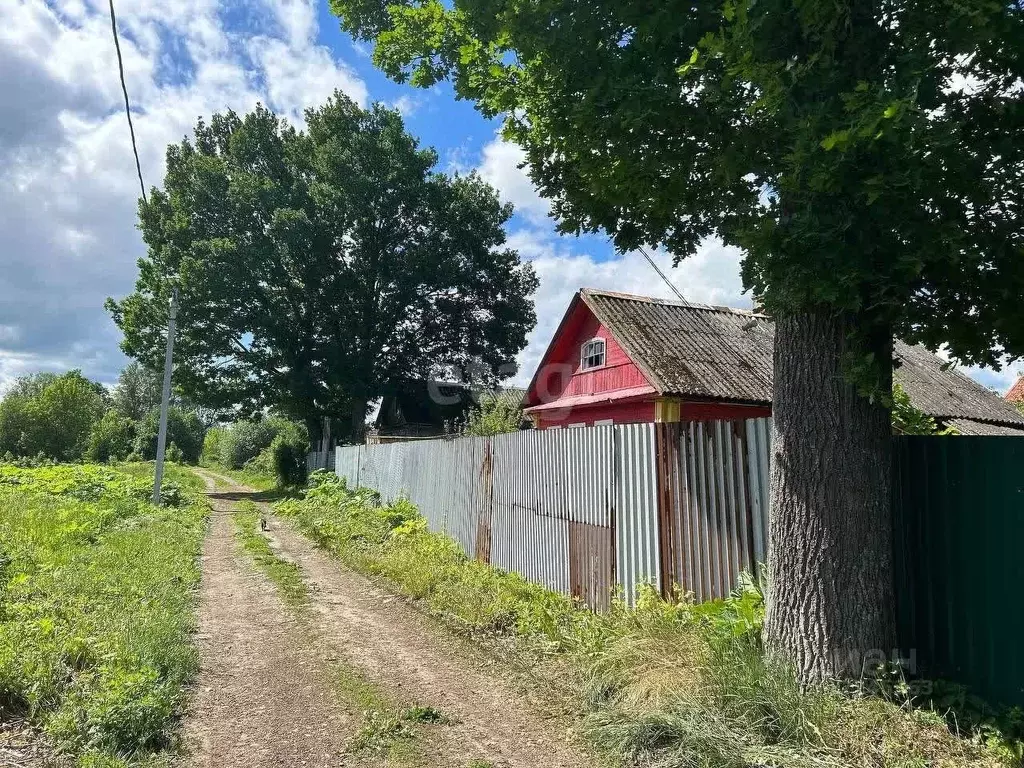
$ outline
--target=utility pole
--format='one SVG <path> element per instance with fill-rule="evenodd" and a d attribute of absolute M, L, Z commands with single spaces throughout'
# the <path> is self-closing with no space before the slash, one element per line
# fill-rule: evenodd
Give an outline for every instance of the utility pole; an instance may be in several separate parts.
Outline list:
<path fill-rule="evenodd" d="M 158 506 L 161 502 L 161 487 L 163 474 L 166 443 L 172 367 L 178 297 L 178 287 L 174 284 L 169 306 L 168 327 L 159 426 L 155 468 L 155 476 L 152 502 Z"/>

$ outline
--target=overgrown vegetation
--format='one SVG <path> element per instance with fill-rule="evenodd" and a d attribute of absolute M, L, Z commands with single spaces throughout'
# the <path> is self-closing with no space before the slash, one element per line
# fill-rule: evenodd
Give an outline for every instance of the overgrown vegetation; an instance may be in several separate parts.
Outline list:
<path fill-rule="evenodd" d="M 913 707 L 900 685 L 863 685 L 844 690 L 826 685 L 801 689 L 793 673 L 767 663 L 760 643 L 764 603 L 752 584 L 728 600 L 702 605 L 666 602 L 649 590 L 643 592 L 634 612 L 617 600 L 610 614 L 598 615 L 581 608 L 570 599 L 466 557 L 454 540 L 428 532 L 425 521 L 407 500 L 383 506 L 374 491 L 346 489 L 343 481 L 319 471 L 304 499 L 282 502 L 277 509 L 352 567 L 385 577 L 398 591 L 418 600 L 451 625 L 473 632 L 513 637 L 517 648 L 570 667 L 575 679 L 564 689 L 585 714 L 584 729 L 593 745 L 629 766 L 679 766 L 707 768 L 866 766 L 889 768 L 1015 765 L 1006 738 L 955 729 L 938 714 Z"/>
<path fill-rule="evenodd" d="M 132 464 L 123 471 L 91 465 L 20 468 L 0 464 L 0 714 L 18 712 L 39 723 L 58 748 L 75 757 L 79 765 L 108 767 L 149 764 L 155 755 L 171 745 L 174 724 L 184 701 L 183 687 L 196 671 L 197 659 L 189 640 L 194 628 L 195 591 L 199 580 L 197 557 L 205 528 L 206 505 L 185 490 L 195 483 L 188 472 L 169 466 L 164 496 L 176 505 L 157 509 L 149 503 L 152 466 Z"/>
<path fill-rule="evenodd" d="M 481 395 L 479 405 L 470 410 L 463 434 L 473 436 L 486 436 L 516 432 L 523 428 L 524 418 L 521 392 L 517 390 Z"/>
<path fill-rule="evenodd" d="M 273 485 L 283 488 L 291 488 L 303 485 L 306 480 L 306 458 L 309 448 L 308 432 L 301 424 L 280 417 L 273 416 L 257 421 L 240 421 L 224 427 L 214 427 L 207 432 L 202 451 L 202 464 L 229 470 L 235 473 L 244 469 L 246 475 L 237 477 L 243 482 L 247 479 L 257 481 L 249 484 L 264 489 Z M 275 478 L 273 483 L 266 483 L 268 478 Z"/>

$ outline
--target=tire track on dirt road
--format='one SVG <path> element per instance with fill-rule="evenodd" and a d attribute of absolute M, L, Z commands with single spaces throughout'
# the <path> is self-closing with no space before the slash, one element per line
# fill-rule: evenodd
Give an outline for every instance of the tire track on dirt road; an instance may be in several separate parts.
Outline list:
<path fill-rule="evenodd" d="M 268 539 L 279 556 L 297 565 L 309 589 L 309 599 L 321 639 L 369 681 L 406 702 L 432 706 L 455 721 L 451 726 L 433 731 L 423 750 L 429 766 L 460 768 L 479 760 L 503 768 L 573 768 L 596 765 L 596 760 L 583 754 L 571 739 L 565 726 L 531 709 L 507 681 L 461 655 L 455 643 L 430 620 L 400 598 L 388 592 L 364 576 L 350 570 L 316 546 L 288 523 L 273 516 L 268 505 L 262 503 L 270 528 Z M 203 471 L 235 494 L 252 491 L 228 478 Z"/>
<path fill-rule="evenodd" d="M 213 506 L 210 530 L 204 542 L 197 642 L 200 658 L 200 671 L 194 699 L 185 718 L 184 731 L 185 744 L 195 768 L 336 768 L 342 764 L 346 740 L 358 725 L 337 700 L 328 669 L 291 611 L 285 606 L 272 582 L 256 570 L 249 558 L 238 550 L 231 513 L 234 502 L 216 496 L 212 477 L 204 476 Z"/>

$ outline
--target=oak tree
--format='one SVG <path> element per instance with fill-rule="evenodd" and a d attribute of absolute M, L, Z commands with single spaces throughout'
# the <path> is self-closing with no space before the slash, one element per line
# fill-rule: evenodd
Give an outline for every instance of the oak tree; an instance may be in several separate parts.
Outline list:
<path fill-rule="evenodd" d="M 566 232 L 607 230 L 622 251 L 653 243 L 684 257 L 709 235 L 744 250 L 743 284 L 761 297 L 776 323 L 770 598 L 766 634 L 771 651 L 794 664 L 805 681 L 859 673 L 870 651 L 895 647 L 889 500 L 892 337 L 947 348 L 964 363 L 998 364 L 1000 355 L 1024 355 L 1024 259 L 1022 254 L 1024 21 L 1019 0 L 663 0 L 331 0 L 332 8 L 353 35 L 376 42 L 374 60 L 389 76 L 425 87 L 446 79 L 487 116 L 504 116 L 504 136 L 525 148 L 529 173 Z"/>
<path fill-rule="evenodd" d="M 160 367 L 172 281 L 180 286 L 175 384 L 180 393 L 208 409 L 232 408 L 243 417 L 272 407 L 308 425 L 314 437 L 323 416 L 339 417 L 356 432 L 363 426 L 368 402 L 405 377 L 443 375 L 469 367 L 485 380 L 514 373 L 514 361 L 535 321 L 531 295 L 537 284 L 533 272 L 505 243 L 504 225 L 513 211 L 476 175 L 450 177 L 436 171 L 437 153 L 419 147 L 396 112 L 377 106 L 366 111 L 338 92 L 324 106 L 307 111 L 302 131 L 262 107 L 242 117 L 231 111 L 197 123 L 194 136 L 168 148 L 165 185 L 140 204 L 141 229 L 148 248 L 133 295 L 107 304 L 124 334 L 124 351 L 149 366 Z"/>

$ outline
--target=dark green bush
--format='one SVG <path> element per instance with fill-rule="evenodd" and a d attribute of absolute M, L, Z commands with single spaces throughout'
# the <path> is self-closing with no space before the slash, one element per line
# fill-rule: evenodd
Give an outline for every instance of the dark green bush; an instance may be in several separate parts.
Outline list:
<path fill-rule="evenodd" d="M 243 421 L 232 424 L 226 431 L 219 444 L 220 454 L 218 462 L 231 469 L 241 469 L 249 462 L 254 459 L 265 449 L 269 447 L 281 429 L 284 422 L 280 419 L 268 418 L 259 421 L 249 422 Z"/>
<path fill-rule="evenodd" d="M 93 462 L 104 463 L 113 460 L 122 460 L 132 453 L 137 430 L 136 422 L 111 409 L 103 417 L 93 428 L 85 454 L 85 458 Z"/>
<path fill-rule="evenodd" d="M 170 407 L 168 414 L 167 445 L 173 443 L 180 449 L 184 462 L 191 464 L 198 463 L 206 430 L 198 415 L 193 412 L 183 410 L 177 407 Z M 135 445 L 135 452 L 144 460 L 154 460 L 156 455 L 159 424 L 159 408 L 152 410 L 139 425 Z"/>
<path fill-rule="evenodd" d="M 307 469 L 306 458 L 308 450 L 307 440 L 303 437 L 282 433 L 276 437 L 270 448 L 273 456 L 274 470 L 279 483 L 283 487 L 295 487 L 304 485 L 307 478 Z"/>

